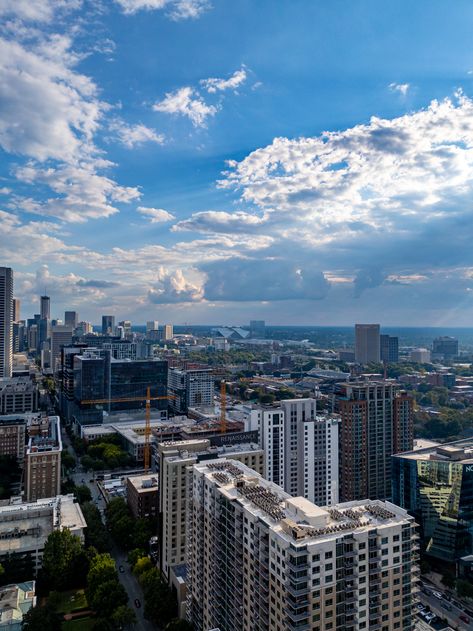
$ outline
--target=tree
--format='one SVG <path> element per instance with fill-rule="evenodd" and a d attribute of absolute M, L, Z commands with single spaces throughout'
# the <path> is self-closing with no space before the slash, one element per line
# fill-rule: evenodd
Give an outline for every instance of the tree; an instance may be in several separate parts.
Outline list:
<path fill-rule="evenodd" d="M 100 612 L 100 615 L 106 618 L 111 616 L 118 607 L 126 604 L 128 600 L 128 597 L 124 588 L 119 581 L 117 577 L 100 583 L 87 599 L 90 606 L 96 611 Z"/>
<path fill-rule="evenodd" d="M 92 495 L 90 490 L 87 485 L 80 485 L 75 487 L 74 492 L 75 497 L 80 505 L 86 502 L 90 502 L 92 499 Z"/>
<path fill-rule="evenodd" d="M 136 548 L 135 548 L 128 553 L 127 562 L 133 567 L 139 559 L 146 556 L 146 553 L 144 549 Z"/>
<path fill-rule="evenodd" d="M 470 581 L 464 580 L 458 580 L 456 584 L 457 591 L 458 595 L 462 597 L 473 598 L 473 585 Z"/>
<path fill-rule="evenodd" d="M 59 590 L 74 587 L 83 584 L 87 571 L 88 563 L 79 538 L 71 533 L 69 529 L 65 529 L 60 531 L 55 531 L 50 534 L 45 544 L 43 556 L 43 568 L 49 581 L 51 588 Z"/>
<path fill-rule="evenodd" d="M 115 562 L 111 556 L 107 553 L 103 553 L 101 554 L 97 554 L 91 559 L 89 571 L 87 575 L 87 598 L 89 603 L 90 603 L 101 584 L 113 580 L 118 581 L 118 577 Z"/>
<path fill-rule="evenodd" d="M 170 622 L 176 616 L 177 610 L 177 603 L 171 591 L 159 572 L 155 567 L 142 573 L 139 579 L 142 586 L 145 602 L 144 612 L 146 617 L 158 626 L 164 626 Z"/>
<path fill-rule="evenodd" d="M 177 619 L 177 618 L 170 621 L 165 627 L 165 631 L 193 631 L 194 628 L 193 625 L 185 620 Z"/>
<path fill-rule="evenodd" d="M 445 586 L 449 588 L 453 588 L 455 585 L 455 576 L 452 572 L 448 571 L 446 571 L 442 576 L 442 582 Z"/>
<path fill-rule="evenodd" d="M 42 607 L 38 606 L 34 607 L 27 612 L 23 618 L 22 627 L 23 631 L 43 631 L 47 628 L 47 631 L 61 631 L 61 621 L 50 606 L 47 605 Z"/>
<path fill-rule="evenodd" d="M 100 512 L 94 504 L 90 502 L 86 502 L 80 506 L 87 524 L 87 527 L 85 531 L 85 543 L 86 547 L 94 547 L 99 552 L 106 552 L 110 550 L 110 537 L 102 521 Z"/>
<path fill-rule="evenodd" d="M 135 613 L 132 609 L 125 605 L 121 605 L 116 609 L 112 615 L 112 619 L 115 624 L 119 627 L 124 627 L 135 623 L 137 619 Z"/>
<path fill-rule="evenodd" d="M 62 464 L 66 470 L 70 470 L 74 468 L 76 464 L 76 460 L 74 456 L 67 451 L 62 454 L 61 460 Z"/>
<path fill-rule="evenodd" d="M 133 573 L 138 577 L 145 572 L 146 572 L 153 568 L 153 565 L 149 557 L 145 556 L 138 559 L 133 567 Z"/>

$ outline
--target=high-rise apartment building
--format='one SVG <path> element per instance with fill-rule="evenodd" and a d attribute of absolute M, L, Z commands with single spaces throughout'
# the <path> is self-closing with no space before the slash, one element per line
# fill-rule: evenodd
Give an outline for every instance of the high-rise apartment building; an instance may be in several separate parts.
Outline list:
<path fill-rule="evenodd" d="M 388 381 L 359 381 L 336 384 L 334 392 L 334 409 L 341 415 L 340 442 L 340 497 L 342 501 L 358 500 L 367 497 L 371 499 L 388 499 L 391 495 L 391 456 L 399 450 L 412 449 L 413 401 L 409 395 L 399 392 L 399 387 Z"/>
<path fill-rule="evenodd" d="M 50 297 L 45 295 L 44 295 L 40 297 L 40 319 L 50 319 Z"/>
<path fill-rule="evenodd" d="M 336 505 L 329 509 L 323 509 L 303 498 L 291 496 L 241 463 L 220 460 L 194 464 L 187 529 L 187 576 L 188 586 L 187 617 L 197 631 L 219 628 L 228 631 L 352 631 L 380 629 L 413 631 L 414 627 L 413 600 L 418 575 L 416 523 L 406 511 L 388 502 L 365 500 Z"/>
<path fill-rule="evenodd" d="M 115 316 L 111 315 L 103 315 L 102 318 L 102 335 L 114 335 L 115 333 Z"/>
<path fill-rule="evenodd" d="M 212 369 L 208 368 L 185 369 L 171 368 L 169 371 L 168 381 L 169 393 L 172 397 L 170 401 L 171 407 L 178 413 L 186 413 L 189 407 L 209 406 L 213 404 L 214 380 Z"/>
<path fill-rule="evenodd" d="M 382 362 L 395 363 L 399 362 L 399 337 L 384 334 L 380 336 L 380 358 Z"/>
<path fill-rule="evenodd" d="M 173 331 L 173 325 L 171 324 L 166 324 L 164 325 L 163 326 L 163 333 L 162 338 L 164 341 L 168 341 L 172 339 L 174 334 Z"/>
<path fill-rule="evenodd" d="M 211 447 L 208 439 L 160 443 L 158 447 L 160 503 L 158 524 L 160 535 L 161 550 L 160 557 L 161 570 L 168 579 L 170 567 L 184 563 L 186 559 L 187 534 L 186 529 L 187 514 L 192 488 L 192 477 L 189 473 L 189 467 L 201 461 L 223 457 L 242 462 L 258 473 L 262 473 L 264 465 L 264 455 L 257 445 L 244 444 L 240 445 L 229 445 L 225 447 Z"/>
<path fill-rule="evenodd" d="M 64 325 L 72 327 L 72 329 L 74 329 L 78 326 L 79 320 L 79 316 L 78 312 L 74 311 L 65 311 Z"/>
<path fill-rule="evenodd" d="M 0 267 L 0 378 L 8 378 L 12 376 L 13 348 L 13 269 L 6 267 Z"/>
<path fill-rule="evenodd" d="M 25 495 L 26 501 L 31 502 L 43 498 L 53 498 L 61 493 L 61 462 L 62 444 L 60 426 L 60 420 L 58 416 L 40 417 L 37 423 L 29 426 L 29 439 L 25 456 Z"/>
<path fill-rule="evenodd" d="M 13 302 L 13 320 L 14 324 L 19 322 L 21 318 L 20 312 L 21 302 L 20 304 L 20 299 L 14 297 Z"/>
<path fill-rule="evenodd" d="M 159 328 L 159 322 L 154 320 L 152 321 L 147 321 L 146 324 L 146 332 L 147 334 L 153 331 L 157 331 Z"/>
<path fill-rule="evenodd" d="M 73 331 L 71 326 L 63 325 L 56 325 L 51 327 L 51 366 L 54 372 L 56 372 L 60 369 L 61 361 L 61 349 L 65 346 L 69 346 L 72 342 Z"/>
<path fill-rule="evenodd" d="M 339 494 L 339 430 L 340 418 L 335 415 L 317 413 L 317 400 L 312 398 L 284 400 L 277 405 L 260 406 L 256 405 L 248 409 L 247 426 L 249 430 L 258 430 L 260 444 L 265 454 L 265 466 L 264 477 L 278 485 L 292 495 L 300 495 L 321 505 L 331 505 L 338 502 Z"/>
<path fill-rule="evenodd" d="M 380 324 L 355 324 L 355 361 L 361 364 L 367 364 L 371 362 L 380 362 Z"/>

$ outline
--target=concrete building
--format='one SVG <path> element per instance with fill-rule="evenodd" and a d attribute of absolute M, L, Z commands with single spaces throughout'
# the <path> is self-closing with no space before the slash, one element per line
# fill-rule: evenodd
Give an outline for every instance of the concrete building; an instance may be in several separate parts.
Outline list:
<path fill-rule="evenodd" d="M 127 503 L 133 515 L 136 519 L 141 518 L 157 518 L 159 505 L 158 481 L 156 475 L 141 475 L 139 476 L 132 476 L 127 478 Z"/>
<path fill-rule="evenodd" d="M 165 324 L 163 327 L 163 335 L 162 337 L 163 341 L 168 341 L 172 339 L 174 335 L 173 330 L 173 325 L 171 324 Z"/>
<path fill-rule="evenodd" d="M 21 303 L 20 299 L 17 298 L 13 298 L 13 322 L 17 323 L 20 322 L 21 318 L 20 310 L 21 308 Z"/>
<path fill-rule="evenodd" d="M 413 439 L 413 398 L 399 391 L 399 387 L 390 381 L 358 381 L 354 382 L 336 384 L 334 391 L 333 409 L 341 415 L 340 446 L 340 497 L 342 501 L 351 501 L 367 497 L 371 499 L 389 499 L 391 495 L 391 456 L 395 453 L 412 449 Z"/>
<path fill-rule="evenodd" d="M 417 348 L 411 350 L 410 355 L 410 361 L 417 363 L 430 363 L 431 359 L 431 354 L 430 350 L 423 348 Z"/>
<path fill-rule="evenodd" d="M 64 321 L 64 325 L 72 327 L 73 331 L 78 325 L 79 321 L 79 316 L 78 312 L 74 311 L 65 311 L 65 316 Z"/>
<path fill-rule="evenodd" d="M 69 494 L 27 503 L 1 503 L 0 508 L 0 562 L 8 556 L 13 556 L 19 565 L 28 557 L 33 563 L 35 578 L 41 566 L 44 547 L 48 537 L 52 532 L 67 528 L 83 542 L 84 538 L 84 531 L 87 526 L 79 504 L 75 503 L 73 494 Z"/>
<path fill-rule="evenodd" d="M 0 378 L 10 378 L 12 374 L 13 344 L 13 269 L 6 267 L 0 267 Z"/>
<path fill-rule="evenodd" d="M 61 490 L 61 464 L 62 444 L 60 426 L 60 419 L 57 415 L 48 417 L 40 417 L 38 423 L 30 425 L 28 429 L 29 439 L 25 455 L 24 485 L 26 501 L 33 502 L 39 499 L 53 497 L 59 495 Z"/>
<path fill-rule="evenodd" d="M 146 332 L 147 334 L 154 331 L 158 331 L 159 327 L 159 323 L 160 322 L 152 320 L 154 321 L 147 321 L 146 324 Z"/>
<path fill-rule="evenodd" d="M 158 444 L 159 472 L 159 516 L 158 525 L 161 545 L 160 562 L 161 570 L 169 580 L 169 571 L 172 566 L 183 564 L 186 560 L 186 547 L 187 543 L 186 522 L 192 481 L 188 472 L 190 467 L 198 462 L 216 459 L 222 457 L 245 463 L 254 471 L 262 473 L 264 465 L 264 455 L 257 445 L 230 445 L 218 448 L 211 448 L 209 440 L 191 440 L 171 443 L 172 442 Z"/>
<path fill-rule="evenodd" d="M 246 428 L 250 431 L 259 430 L 259 443 L 265 455 L 265 466 L 263 475 L 268 480 L 273 482 L 279 486 L 283 487 L 286 479 L 285 464 L 285 414 L 283 409 L 278 406 L 259 406 L 255 405 L 250 408 L 249 415 L 249 421 Z"/>
<path fill-rule="evenodd" d="M 27 420 L 23 417 L 15 415 L 0 416 L 0 456 L 11 456 L 17 459 L 21 467 L 24 461 L 26 437 Z"/>
<path fill-rule="evenodd" d="M 380 359 L 382 362 L 393 363 L 397 363 L 399 360 L 399 338 L 394 336 L 384 334 L 380 336 Z"/>
<path fill-rule="evenodd" d="M 380 324 L 355 324 L 355 361 L 361 364 L 367 364 L 372 362 L 376 363 L 380 361 Z"/>
<path fill-rule="evenodd" d="M 171 368 L 168 374 L 168 383 L 169 393 L 172 397 L 170 401 L 170 405 L 176 413 L 185 414 L 189 408 L 204 406 L 209 406 L 213 404 L 214 386 L 214 378 L 212 369 L 208 368 L 183 369 Z"/>
<path fill-rule="evenodd" d="M 72 345 L 72 340 L 73 330 L 71 326 L 63 325 L 56 325 L 51 327 L 51 367 L 54 372 L 58 372 L 61 366 L 61 351 L 62 347 Z"/>
<path fill-rule="evenodd" d="M 299 631 L 353 631 L 373 629 L 414 630 L 413 600 L 418 578 L 416 524 L 406 511 L 388 502 L 365 500 L 336 505 L 330 509 L 323 509 L 301 497 L 293 497 L 242 464 L 224 459 L 212 462 L 202 462 L 193 466 L 191 508 L 188 512 L 187 567 L 188 596 L 187 617 L 197 631 L 219 628 L 228 631 Z"/>
<path fill-rule="evenodd" d="M 22 631 L 23 626 L 22 622 L 23 618 L 30 609 L 36 606 L 35 580 L 17 584 L 11 584 L 0 587 L 0 631 Z"/>
<path fill-rule="evenodd" d="M 37 384 L 28 377 L 13 377 L 9 379 L 0 379 L 0 415 L 14 414 L 18 414 L 30 412 L 35 412 L 38 408 L 39 396 Z"/>

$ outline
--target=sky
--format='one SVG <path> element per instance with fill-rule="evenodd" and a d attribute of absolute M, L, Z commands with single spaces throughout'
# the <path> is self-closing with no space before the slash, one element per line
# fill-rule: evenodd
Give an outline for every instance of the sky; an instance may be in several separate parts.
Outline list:
<path fill-rule="evenodd" d="M 0 0 L 0 264 L 15 269 L 15 295 L 21 299 L 23 319 L 37 313 L 40 293 L 50 294 L 53 317 L 62 317 L 64 310 L 78 310 L 80 318 L 97 323 L 106 312 L 139 324 L 151 319 L 178 324 L 245 324 L 251 319 L 265 319 L 268 324 L 348 325 L 361 321 L 403 326 L 471 326 L 473 322 L 473 6 L 469 0 L 397 0 L 394 4 L 369 0 Z"/>

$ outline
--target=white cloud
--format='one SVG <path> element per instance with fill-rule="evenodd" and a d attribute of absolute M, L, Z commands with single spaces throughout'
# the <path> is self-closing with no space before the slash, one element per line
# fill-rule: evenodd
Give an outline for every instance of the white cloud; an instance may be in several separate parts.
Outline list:
<path fill-rule="evenodd" d="M 170 221 L 174 219 L 174 215 L 163 209 L 152 208 L 139 206 L 137 210 L 139 213 L 149 218 L 151 223 L 161 223 Z"/>
<path fill-rule="evenodd" d="M 162 134 L 158 134 L 155 130 L 142 124 L 135 124 L 137 125 L 128 124 L 124 121 L 119 119 L 114 119 L 109 124 L 109 128 L 111 131 L 116 133 L 118 139 L 122 144 L 131 149 L 148 142 L 152 142 L 158 144 L 164 144 L 164 137 Z"/>
<path fill-rule="evenodd" d="M 219 91 L 231 90 L 235 90 L 246 81 L 247 77 L 246 69 L 243 66 L 242 68 L 234 72 L 232 76 L 228 79 L 212 78 L 201 80 L 200 83 L 209 93 L 215 93 Z"/>
<path fill-rule="evenodd" d="M 0 16 L 15 17 L 28 21 L 47 22 L 51 21 L 57 11 L 69 11 L 77 9 L 82 5 L 82 0 L 0 0 Z"/>
<path fill-rule="evenodd" d="M 203 290 L 202 285 L 203 279 L 202 274 L 194 273 L 195 281 L 185 277 L 182 270 L 178 269 L 173 272 L 161 268 L 158 274 L 158 280 L 149 291 L 148 296 L 150 302 L 156 304 L 168 304 L 186 302 L 194 302 L 202 300 L 203 296 Z"/>
<path fill-rule="evenodd" d="M 228 233 L 241 232 L 253 232 L 255 228 L 265 224 L 268 218 L 267 213 L 262 217 L 241 211 L 231 213 L 222 211 L 205 211 L 195 213 L 188 219 L 180 221 L 172 227 L 172 231 L 176 232 L 181 231 L 192 231 L 213 233 L 224 232 Z"/>
<path fill-rule="evenodd" d="M 192 87 L 183 87 L 173 92 L 166 93 L 165 98 L 161 101 L 154 104 L 153 110 L 165 113 L 184 116 L 190 119 L 195 127 L 200 127 L 205 126 L 207 118 L 216 114 L 218 110 L 217 106 L 208 105 Z"/>
<path fill-rule="evenodd" d="M 402 96 L 406 96 L 410 88 L 410 84 L 408 83 L 404 83 L 400 84 L 396 83 L 390 83 L 388 87 L 392 91 L 400 93 Z"/>
<path fill-rule="evenodd" d="M 171 18 L 175 20 L 188 19 L 194 19 L 198 17 L 211 6 L 209 0 L 116 0 L 126 14 L 133 14 L 141 10 L 157 10 L 168 9 L 168 13 Z"/>

